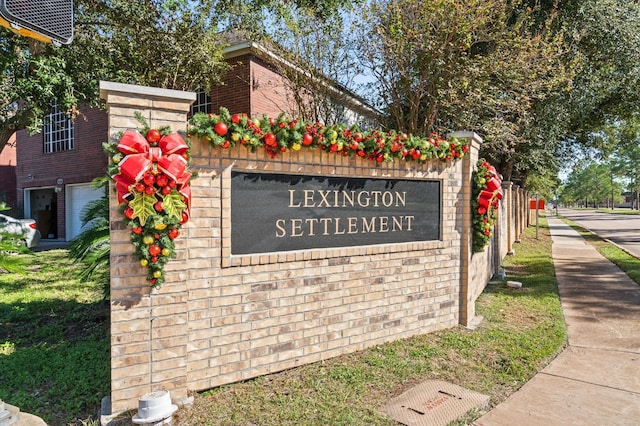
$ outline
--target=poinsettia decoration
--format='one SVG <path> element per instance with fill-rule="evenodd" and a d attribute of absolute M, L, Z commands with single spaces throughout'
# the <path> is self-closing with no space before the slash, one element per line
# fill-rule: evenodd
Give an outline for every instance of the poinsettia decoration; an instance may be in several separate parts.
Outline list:
<path fill-rule="evenodd" d="M 126 130 L 121 136 L 117 144 L 106 145 L 105 149 L 111 157 L 110 174 L 115 183 L 117 195 L 127 225 L 131 230 L 131 240 L 135 248 L 134 255 L 139 261 L 140 265 L 147 268 L 147 278 L 152 288 L 160 286 L 165 280 L 164 267 L 170 258 L 175 257 L 175 240 L 179 235 L 181 226 L 188 221 L 191 195 L 189 184 L 192 175 L 187 171 L 189 146 L 178 133 L 172 133 L 168 127 L 150 130 L 146 124 L 141 133 L 136 130 Z"/>
<path fill-rule="evenodd" d="M 259 147 L 265 149 L 272 158 L 283 152 L 298 151 L 304 147 L 319 149 L 340 155 L 354 155 L 377 162 L 391 161 L 398 159 L 423 163 L 434 159 L 446 161 L 462 158 L 469 150 L 466 140 L 454 138 L 444 139 L 435 132 L 425 138 L 392 130 L 384 132 L 380 130 L 362 131 L 356 126 L 349 126 L 342 124 L 327 126 L 317 122 L 311 122 L 288 118 L 284 113 L 275 118 L 264 116 L 260 118 L 252 118 L 245 114 L 230 114 L 227 108 L 221 107 L 218 114 L 196 113 L 190 121 L 189 134 L 206 139 L 211 145 L 227 148 L 240 144 L 245 146 L 253 152 Z"/>
<path fill-rule="evenodd" d="M 492 233 L 492 229 L 496 220 L 496 212 L 499 206 L 499 202 L 503 197 L 503 191 L 501 185 L 501 179 L 495 168 L 484 159 L 479 159 L 473 177 L 474 186 L 473 187 L 472 207 L 473 211 L 473 252 L 482 252 L 489 243 Z"/>

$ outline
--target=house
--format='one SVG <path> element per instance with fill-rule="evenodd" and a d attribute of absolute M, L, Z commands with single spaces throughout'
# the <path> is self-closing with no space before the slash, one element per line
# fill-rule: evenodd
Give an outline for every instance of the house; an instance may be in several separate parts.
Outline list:
<path fill-rule="evenodd" d="M 25 131 L 17 132 L 17 166 L 16 171 L 17 205 L 22 207 L 25 216 L 36 220 L 43 239 L 71 240 L 81 231 L 80 213 L 86 204 L 102 196 L 102 192 L 91 187 L 91 180 L 106 173 L 107 159 L 102 150 L 102 143 L 108 140 L 107 114 L 102 110 L 89 108 L 81 109 L 82 113 L 72 121 L 54 106 L 51 113 L 45 117 L 43 131 L 39 134 L 31 136 Z M 298 109 L 285 78 L 278 70 L 283 66 L 295 67 L 262 45 L 249 41 L 233 32 L 227 38 L 228 46 L 223 50 L 230 67 L 221 85 L 213 88 L 210 95 L 200 91 L 191 112 L 216 112 L 223 105 L 232 113 L 246 113 L 252 116 L 276 116 L 283 112 L 292 117 L 297 117 Z M 323 82 L 328 88 L 327 93 L 336 94 L 335 110 L 338 115 L 333 119 L 350 124 L 358 124 L 364 129 L 378 126 L 379 113 L 360 98 L 337 85 Z"/>
<path fill-rule="evenodd" d="M 288 82 L 283 71 L 302 73 L 306 73 L 265 45 L 248 40 L 246 36 L 240 32 L 227 32 L 224 38 L 228 45 L 223 51 L 230 68 L 222 80 L 222 84 L 213 88 L 210 97 L 211 111 L 218 111 L 221 106 L 227 107 L 231 113 L 247 113 L 251 116 L 260 117 L 264 114 L 275 117 L 282 112 L 293 118 L 301 117 L 299 101 L 292 96 L 295 86 Z M 334 82 L 311 77 L 315 85 L 320 87 L 320 97 L 328 98 L 323 100 L 332 112 L 331 117 L 315 117 L 319 121 L 323 121 L 327 118 L 332 121 L 358 125 L 363 129 L 380 128 L 381 113 L 372 107 L 356 94 Z M 312 96 L 308 95 L 303 102 L 308 102 Z M 203 101 L 200 96 L 197 102 Z"/>
<path fill-rule="evenodd" d="M 35 219 L 43 239 L 70 240 L 81 232 L 81 211 L 88 202 L 100 198 L 103 194 L 103 190 L 91 188 L 91 180 L 106 173 L 107 160 L 101 145 L 108 140 L 108 124 L 106 112 L 95 108 L 84 108 L 81 113 L 75 120 L 71 120 L 64 111 L 58 111 L 54 105 L 51 113 L 44 118 L 44 125 L 41 133 L 31 136 L 24 130 L 17 132 L 17 161 L 16 176 L 17 202 L 23 209 L 24 217 Z"/>

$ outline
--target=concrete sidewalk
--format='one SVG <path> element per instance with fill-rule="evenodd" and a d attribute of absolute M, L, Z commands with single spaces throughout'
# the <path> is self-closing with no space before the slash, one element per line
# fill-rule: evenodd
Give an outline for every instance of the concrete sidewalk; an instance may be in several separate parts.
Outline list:
<path fill-rule="evenodd" d="M 553 258 L 568 335 L 568 347 L 545 368 L 519 390 L 473 424 L 477 426 L 554 425 L 640 425 L 640 287 L 618 268 L 602 256 L 576 232 L 557 218 L 547 217 L 553 240 Z"/>

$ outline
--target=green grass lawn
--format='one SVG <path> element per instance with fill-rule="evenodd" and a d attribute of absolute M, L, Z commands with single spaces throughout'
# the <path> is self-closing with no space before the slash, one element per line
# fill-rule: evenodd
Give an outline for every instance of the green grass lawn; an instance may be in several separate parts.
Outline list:
<path fill-rule="evenodd" d="M 607 208 L 599 208 L 596 212 L 607 213 L 619 214 L 628 215 L 640 215 L 640 211 L 638 210 L 634 210 L 626 208 L 617 208 L 613 209 Z"/>
<path fill-rule="evenodd" d="M 77 279 L 79 267 L 68 258 L 66 250 L 53 250 L 22 257 L 21 261 L 25 268 L 24 273 L 7 273 L 0 270 L 0 399 L 19 408 L 23 411 L 40 416 L 50 425 L 82 424 L 81 419 L 96 418 L 101 399 L 109 393 L 110 367 L 108 329 L 109 310 L 107 302 L 101 300 L 99 286 L 92 281 L 82 282 Z"/>
<path fill-rule="evenodd" d="M 535 239 L 535 227 L 531 227 L 516 248 L 516 254 L 504 260 L 507 278 L 524 282 L 523 290 L 508 289 L 504 282 L 491 282 L 478 300 L 476 311 L 485 318 L 480 327 L 473 331 L 460 327 L 381 345 L 366 350 L 197 394 L 192 408 L 179 410 L 173 421 L 178 425 L 397 425 L 378 410 L 391 398 L 427 379 L 445 380 L 490 395 L 493 405 L 502 401 L 526 382 L 561 350 L 565 342 L 565 331 L 550 252 L 551 237 L 543 217 L 539 230 L 539 239 Z M 1 373 L 0 398 L 45 419 L 51 425 L 82 425 L 97 414 L 101 398 L 109 394 L 108 305 L 100 300 L 99 284 L 75 280 L 79 269 L 68 259 L 66 250 L 55 250 L 28 257 L 26 274 L 0 274 L 0 369 Z M 131 426 L 131 413 L 127 413 L 117 424 Z M 482 413 L 470 413 L 459 425 L 476 418 Z"/>

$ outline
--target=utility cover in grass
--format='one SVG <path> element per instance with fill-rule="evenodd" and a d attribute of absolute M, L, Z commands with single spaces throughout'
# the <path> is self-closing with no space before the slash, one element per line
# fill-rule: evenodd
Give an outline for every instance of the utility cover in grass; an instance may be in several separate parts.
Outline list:
<path fill-rule="evenodd" d="M 446 382 L 435 380 L 429 380 L 419 385 L 414 387 L 388 402 L 381 410 L 390 416 L 395 420 L 407 426 L 445 426 L 451 422 L 463 416 L 473 408 L 482 409 L 488 407 L 490 397 Z"/>

